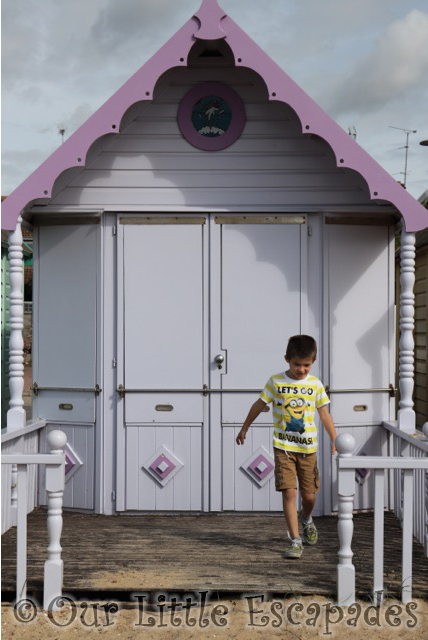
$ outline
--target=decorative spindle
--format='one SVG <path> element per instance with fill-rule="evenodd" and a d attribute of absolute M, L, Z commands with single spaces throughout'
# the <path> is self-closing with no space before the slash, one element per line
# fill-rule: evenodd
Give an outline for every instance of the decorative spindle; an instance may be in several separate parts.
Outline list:
<path fill-rule="evenodd" d="M 353 553 L 351 547 L 353 532 L 353 507 L 355 491 L 355 469 L 340 469 L 338 464 L 338 525 L 339 549 L 338 555 L 339 561 L 337 567 L 337 594 L 338 604 L 344 606 L 349 606 L 355 602 L 355 568 L 352 562 Z M 350 434 L 341 434 L 336 439 L 335 444 L 340 458 L 352 456 L 355 446 L 355 440 Z"/>
<path fill-rule="evenodd" d="M 401 236 L 401 277 L 400 320 L 399 363 L 399 379 L 400 399 L 398 415 L 398 427 L 408 433 L 414 432 L 416 425 L 415 413 L 413 406 L 414 372 L 414 337 L 413 339 L 415 298 L 413 291 L 415 280 L 415 234 L 406 232 L 403 224 Z"/>
<path fill-rule="evenodd" d="M 62 466 L 46 466 L 46 487 L 48 499 L 48 517 L 47 522 L 49 539 L 48 552 L 48 558 L 45 563 L 44 570 L 44 609 L 56 610 L 61 607 L 53 602 L 62 595 L 63 575 L 63 563 L 61 556 L 62 549 L 60 542 L 63 522 L 62 513 L 63 494 L 65 483 L 65 458 Z M 54 430 L 47 435 L 48 444 L 52 454 L 64 453 L 67 437 L 62 431 Z"/>
<path fill-rule="evenodd" d="M 24 355 L 23 350 L 24 346 L 23 335 L 24 323 L 23 292 L 24 274 L 21 225 L 22 219 L 19 215 L 16 228 L 9 236 L 10 289 L 10 330 L 9 353 L 10 369 L 9 367 L 10 406 L 7 416 L 7 431 L 13 431 L 25 426 L 26 422 L 26 415 L 23 398 L 24 380 Z"/>

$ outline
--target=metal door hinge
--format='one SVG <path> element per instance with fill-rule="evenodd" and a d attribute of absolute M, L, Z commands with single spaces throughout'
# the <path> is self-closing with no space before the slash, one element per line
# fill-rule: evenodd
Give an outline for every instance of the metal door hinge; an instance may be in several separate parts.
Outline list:
<path fill-rule="evenodd" d="M 307 234 L 308 236 L 312 236 L 312 227 L 309 225 L 308 224 L 307 230 Z"/>
<path fill-rule="evenodd" d="M 112 227 L 112 235 L 115 236 L 117 235 L 117 227 L 116 225 Z"/>
<path fill-rule="evenodd" d="M 112 501 L 116 501 L 116 492 L 114 491 L 112 491 L 111 497 Z"/>
<path fill-rule="evenodd" d="M 112 367 L 115 368 L 117 367 L 117 359 L 115 356 L 112 361 Z"/>

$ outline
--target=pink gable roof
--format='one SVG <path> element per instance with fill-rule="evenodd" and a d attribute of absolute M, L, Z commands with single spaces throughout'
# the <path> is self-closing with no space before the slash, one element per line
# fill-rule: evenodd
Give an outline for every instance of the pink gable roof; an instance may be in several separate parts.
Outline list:
<path fill-rule="evenodd" d="M 382 200 L 392 203 L 404 217 L 407 232 L 417 231 L 428 227 L 428 212 L 336 123 L 220 8 L 216 0 L 203 0 L 201 7 L 185 25 L 61 146 L 24 181 L 2 204 L 2 229 L 14 230 L 19 213 L 37 199 L 50 199 L 54 182 L 63 171 L 75 166 L 84 166 L 87 152 L 96 139 L 106 134 L 118 133 L 122 116 L 132 104 L 144 100 L 151 100 L 156 83 L 160 76 L 170 68 L 187 65 L 187 57 L 196 40 L 212 40 L 225 39 L 234 54 L 236 66 L 250 67 L 263 78 L 268 89 L 270 100 L 281 101 L 291 106 L 299 117 L 303 133 L 314 134 L 325 140 L 334 151 L 338 167 L 354 169 L 366 180 L 372 200 Z"/>

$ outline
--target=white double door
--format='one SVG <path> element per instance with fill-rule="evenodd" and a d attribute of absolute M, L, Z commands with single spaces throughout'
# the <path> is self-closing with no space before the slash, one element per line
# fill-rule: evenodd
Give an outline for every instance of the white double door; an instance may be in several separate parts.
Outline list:
<path fill-rule="evenodd" d="M 306 227 L 304 218 L 269 215 L 154 215 L 121 217 L 117 226 L 118 246 L 117 381 L 123 391 L 117 394 L 117 509 L 131 511 L 264 511 L 281 509 L 280 495 L 275 491 L 272 470 L 272 431 L 271 412 L 262 413 L 251 428 L 244 446 L 236 446 L 235 439 L 249 409 L 270 375 L 285 368 L 283 356 L 288 337 L 305 330 L 306 306 Z"/>

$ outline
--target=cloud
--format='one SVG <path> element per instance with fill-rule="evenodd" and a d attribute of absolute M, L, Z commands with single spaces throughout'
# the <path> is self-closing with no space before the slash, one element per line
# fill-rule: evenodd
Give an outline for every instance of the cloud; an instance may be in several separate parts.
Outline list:
<path fill-rule="evenodd" d="M 403 18 L 392 22 L 378 40 L 374 49 L 360 61 L 349 75 L 347 81 L 335 95 L 336 111 L 347 112 L 361 112 L 373 111 L 400 97 L 405 93 L 426 84 L 426 79 L 428 75 L 428 48 L 427 44 L 428 24 L 428 13 L 414 9 Z"/>

